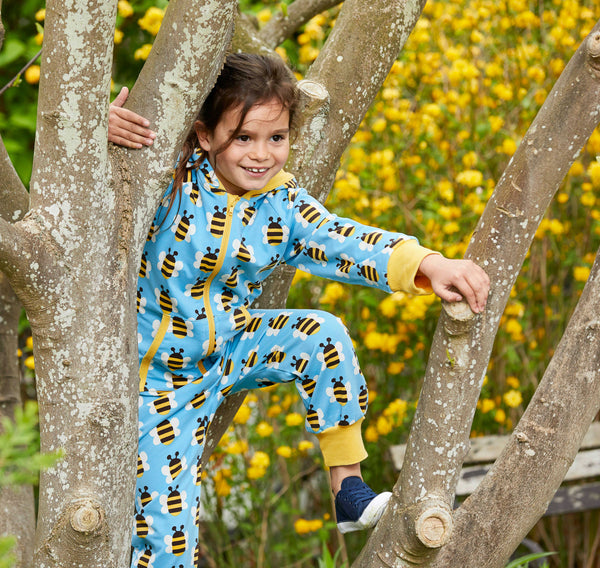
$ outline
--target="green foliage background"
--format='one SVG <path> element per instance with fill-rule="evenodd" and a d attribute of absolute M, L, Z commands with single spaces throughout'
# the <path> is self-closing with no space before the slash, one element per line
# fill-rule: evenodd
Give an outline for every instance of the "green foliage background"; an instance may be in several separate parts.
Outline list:
<path fill-rule="evenodd" d="M 600 15 L 595 1 L 523 0 L 431 0 L 345 155 L 327 205 L 333 211 L 373 225 L 416 235 L 423 244 L 453 257 L 462 256 L 477 221 L 501 173 L 566 63 Z M 303 431 L 303 411 L 292 389 L 280 388 L 250 395 L 213 457 L 204 492 L 205 506 L 212 514 L 204 525 L 206 566 L 314 566 L 325 544 L 333 553 L 341 548 L 340 561 L 351 559 L 364 542 L 365 534 L 348 539 L 345 545 L 335 531 L 327 482 L 314 441 Z M 541 225 L 503 317 L 473 426 L 473 435 L 504 433 L 511 431 L 541 377 L 580 294 L 599 243 L 600 134 L 597 130 L 583 149 Z M 389 296 L 366 289 L 354 288 L 297 274 L 288 306 L 330 310 L 343 318 L 351 333 L 372 394 L 364 433 L 370 455 L 364 469 L 365 477 L 377 491 L 391 486 L 396 476 L 386 454 L 389 445 L 404 442 L 418 394 L 440 305 L 432 296 L 413 298 L 400 293 Z M 113 75 L 113 97 L 122 85 L 133 86 L 168 1 L 119 2 Z M 24 80 L 0 96 L 0 133 L 23 181 L 29 183 L 35 126 L 37 85 Z M 1 83 L 7 83 L 40 48 L 43 1 L 28 0 L 3 5 L 3 20 L 7 31 L 0 57 Z M 318 53 L 335 22 L 337 8 L 316 17 L 278 50 L 300 78 Z M 243 0 L 242 9 L 255 15 L 258 26 L 286 7 L 284 2 Z M 24 372 L 33 382 L 34 369 L 25 326 L 22 333 Z"/>

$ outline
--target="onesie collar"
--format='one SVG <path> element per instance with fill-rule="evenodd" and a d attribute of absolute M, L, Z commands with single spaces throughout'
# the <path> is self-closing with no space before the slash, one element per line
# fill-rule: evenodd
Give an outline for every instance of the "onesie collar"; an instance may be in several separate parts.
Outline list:
<path fill-rule="evenodd" d="M 294 179 L 294 175 L 282 170 L 271 179 L 267 185 L 260 189 L 246 192 L 242 197 L 250 197 L 268 192 L 273 190 L 282 189 Z M 211 190 L 217 193 L 225 192 L 225 188 L 217 177 L 209 161 L 205 158 L 200 164 L 198 168 Z M 188 161 L 188 167 L 192 167 L 200 159 L 200 155 L 195 151 Z"/>

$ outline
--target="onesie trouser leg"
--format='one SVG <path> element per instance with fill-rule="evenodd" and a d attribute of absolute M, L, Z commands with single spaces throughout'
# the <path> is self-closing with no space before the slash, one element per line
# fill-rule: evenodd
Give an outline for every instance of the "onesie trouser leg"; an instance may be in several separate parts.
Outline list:
<path fill-rule="evenodd" d="M 306 429 L 318 436 L 327 465 L 349 465 L 363 460 L 366 456 L 360 433 L 360 425 L 367 408 L 367 389 L 348 333 L 341 321 L 327 312 L 299 310 L 250 310 L 252 319 L 245 329 L 224 344 L 218 352 L 198 363 L 191 362 L 182 371 L 188 376 L 195 372 L 197 377 L 178 389 L 162 391 L 151 390 L 140 393 L 139 421 L 140 429 L 132 568 L 193 568 L 199 559 L 198 538 L 201 470 L 200 463 L 206 431 L 221 401 L 229 394 L 281 383 L 294 381 L 306 409 Z M 149 372 L 156 377 L 170 374 L 168 369 L 155 359 Z"/>

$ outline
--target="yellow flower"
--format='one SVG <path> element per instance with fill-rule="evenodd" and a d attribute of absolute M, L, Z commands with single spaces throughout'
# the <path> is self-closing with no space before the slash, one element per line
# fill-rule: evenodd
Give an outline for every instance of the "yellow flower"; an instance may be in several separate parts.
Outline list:
<path fill-rule="evenodd" d="M 236 414 L 233 419 L 234 422 L 238 424 L 246 424 L 251 415 L 251 411 L 250 407 L 246 404 L 242 404 L 238 410 Z"/>
<path fill-rule="evenodd" d="M 304 420 L 302 416 L 298 413 L 291 413 L 287 415 L 286 414 L 285 421 L 287 426 L 297 426 L 303 424 Z"/>
<path fill-rule="evenodd" d="M 46 13 L 46 11 L 45 9 L 46 8 L 38 10 L 35 14 L 35 20 L 39 22 L 44 21 Z"/>
<path fill-rule="evenodd" d="M 582 266 L 578 266 L 573 269 L 573 273 L 575 280 L 581 282 L 585 282 L 588 280 L 590 273 L 590 268 L 588 267 Z"/>
<path fill-rule="evenodd" d="M 250 460 L 250 465 L 253 467 L 267 468 L 270 464 L 270 460 L 269 455 L 261 451 L 257 451 Z"/>
<path fill-rule="evenodd" d="M 389 364 L 387 369 L 388 373 L 394 375 L 399 374 L 403 371 L 405 367 L 405 363 L 403 362 L 393 362 Z"/>
<path fill-rule="evenodd" d="M 286 458 L 290 458 L 292 455 L 292 449 L 288 446 L 281 446 L 277 448 L 276 453 L 280 456 Z"/>
<path fill-rule="evenodd" d="M 592 161 L 589 166 L 587 172 L 590 178 L 593 187 L 596 188 L 600 187 L 600 162 L 596 161 Z M 570 171 L 574 169 L 572 167 Z"/>
<path fill-rule="evenodd" d="M 504 327 L 507 333 L 509 333 L 511 337 L 514 341 L 521 341 L 523 338 L 522 327 L 520 323 L 516 319 L 511 317 L 506 320 Z"/>
<path fill-rule="evenodd" d="M 500 99 L 504 101 L 511 101 L 513 97 L 513 91 L 511 87 L 506 85 L 503 83 L 499 83 L 492 88 L 492 92 Z"/>
<path fill-rule="evenodd" d="M 301 519 L 296 520 L 294 524 L 294 528 L 297 534 L 306 534 L 311 531 L 310 530 L 309 525 L 309 521 L 306 520 L 301 518 Z"/>
<path fill-rule="evenodd" d="M 512 156 L 516 150 L 517 149 L 517 145 L 515 141 L 511 138 L 505 138 L 502 143 L 502 144 L 499 149 L 499 151 L 507 155 Z"/>
<path fill-rule="evenodd" d="M 256 16 L 259 22 L 259 23 L 264 24 L 270 20 L 272 16 L 272 13 L 270 9 L 266 8 L 264 8 L 257 13 Z"/>
<path fill-rule="evenodd" d="M 457 174 L 456 181 L 468 187 L 473 188 L 477 187 L 481 185 L 483 181 L 483 174 L 477 170 L 467 169 Z"/>
<path fill-rule="evenodd" d="M 383 416 L 379 416 L 376 423 L 376 427 L 378 434 L 384 436 L 388 434 L 392 431 L 393 427 L 391 422 L 389 421 L 387 417 Z"/>
<path fill-rule="evenodd" d="M 263 478 L 266 473 L 266 469 L 261 467 L 256 467 L 252 466 L 247 469 L 247 478 L 253 480 Z"/>
<path fill-rule="evenodd" d="M 595 205 L 596 201 L 596 198 L 593 193 L 589 192 L 586 193 L 585 193 L 581 196 L 580 200 L 583 206 L 587 208 L 591 208 Z"/>
<path fill-rule="evenodd" d="M 388 296 L 381 301 L 377 309 L 386 317 L 393 318 L 397 314 L 398 308 L 398 300 L 395 294 L 393 294 Z"/>
<path fill-rule="evenodd" d="M 37 84 L 40 79 L 40 65 L 32 65 L 25 71 L 24 75 L 25 81 L 30 84 Z"/>
<path fill-rule="evenodd" d="M 297 534 L 305 534 L 316 531 L 322 528 L 324 522 L 320 519 L 309 520 L 300 518 L 294 522 L 294 528 Z"/>
<path fill-rule="evenodd" d="M 146 60 L 148 57 L 152 48 L 152 44 L 144 44 L 144 45 L 137 49 L 134 53 L 134 59 L 139 60 Z"/>
<path fill-rule="evenodd" d="M 298 444 L 297 449 L 301 452 L 305 452 L 309 451 L 314 448 L 314 444 L 311 442 L 307 440 L 301 440 Z"/>
<path fill-rule="evenodd" d="M 369 442 L 374 443 L 378 441 L 379 435 L 375 426 L 371 425 L 366 428 L 366 429 L 364 433 L 364 437 L 365 441 Z"/>
<path fill-rule="evenodd" d="M 450 202 L 454 200 L 454 193 L 452 184 L 449 180 L 445 179 L 436 184 L 436 188 L 441 198 L 446 201 Z"/>
<path fill-rule="evenodd" d="M 248 449 L 248 443 L 244 440 L 238 440 L 228 445 L 225 450 L 227 454 L 234 455 L 240 455 L 245 453 Z"/>
<path fill-rule="evenodd" d="M 124 34 L 121 30 L 117 29 L 115 29 L 114 37 L 114 41 L 115 45 L 117 45 L 121 43 L 123 39 L 124 35 Z"/>
<path fill-rule="evenodd" d="M 381 133 L 382 132 L 386 129 L 387 125 L 387 121 L 383 118 L 379 118 L 375 120 L 371 126 L 372 131 L 377 133 Z"/>
<path fill-rule="evenodd" d="M 265 438 L 263 437 L 267 437 L 271 435 L 273 431 L 273 427 L 265 421 L 261 421 L 256 427 L 256 431 L 259 436 Z"/>
<path fill-rule="evenodd" d="M 225 497 L 229 495 L 231 491 L 231 487 L 227 481 L 226 477 L 230 477 L 230 470 L 218 470 L 214 476 L 214 482 L 215 490 L 218 496 Z"/>
<path fill-rule="evenodd" d="M 501 424 L 505 423 L 506 419 L 506 414 L 504 410 L 502 409 L 497 409 L 494 418 L 494 420 L 500 424 Z"/>
<path fill-rule="evenodd" d="M 496 133 L 497 132 L 501 129 L 504 124 L 504 120 L 502 117 L 496 116 L 490 116 L 488 120 L 490 124 L 492 131 L 492 132 Z"/>
<path fill-rule="evenodd" d="M 503 394 L 503 400 L 506 405 L 511 408 L 515 408 L 521 405 L 523 401 L 522 395 L 520 391 L 512 389 Z"/>
<path fill-rule="evenodd" d="M 42 45 L 44 36 L 43 32 L 38 32 L 34 38 L 35 43 L 38 45 Z"/>
<path fill-rule="evenodd" d="M 487 413 L 493 409 L 495 408 L 495 404 L 493 400 L 488 398 L 481 400 L 481 406 L 480 406 L 482 414 L 483 413 Z"/>
<path fill-rule="evenodd" d="M 119 0 L 117 5 L 118 9 L 118 13 L 120 17 L 126 18 L 130 17 L 134 12 L 134 11 L 131 5 L 128 1 L 124 0 Z"/>
<path fill-rule="evenodd" d="M 510 387 L 514 389 L 515 389 L 519 388 L 520 384 L 520 382 L 518 378 L 514 376 L 510 376 L 506 378 L 506 384 Z"/>
<path fill-rule="evenodd" d="M 443 227 L 443 232 L 448 235 L 456 233 L 460 231 L 460 225 L 455 221 L 451 221 L 453 222 L 446 223 Z"/>
<path fill-rule="evenodd" d="M 271 406 L 270 406 L 268 410 L 267 411 L 267 417 L 271 418 L 274 417 L 278 416 L 282 411 L 281 406 L 280 406 L 276 404 Z"/>
<path fill-rule="evenodd" d="M 138 22 L 140 28 L 148 32 L 152 35 L 156 36 L 160 28 L 164 15 L 164 10 L 154 6 L 149 7 L 145 14 Z"/>
<path fill-rule="evenodd" d="M 34 357 L 32 356 L 30 356 L 25 359 L 24 364 L 28 369 L 33 370 L 35 369 Z"/>
<path fill-rule="evenodd" d="M 551 60 L 549 65 L 552 72 L 556 77 L 560 75 L 564 69 L 565 63 L 563 59 L 557 58 L 555 58 Z"/>
<path fill-rule="evenodd" d="M 345 297 L 346 293 L 344 286 L 340 283 L 336 282 L 331 282 L 326 285 L 323 295 L 320 297 L 319 302 L 323 304 L 334 304 L 336 301 Z"/>

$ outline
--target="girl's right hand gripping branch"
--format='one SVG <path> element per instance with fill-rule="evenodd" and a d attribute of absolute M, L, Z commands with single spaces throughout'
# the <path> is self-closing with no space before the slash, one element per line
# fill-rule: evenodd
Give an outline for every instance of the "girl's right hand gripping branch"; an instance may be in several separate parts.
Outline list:
<path fill-rule="evenodd" d="M 490 283 L 489 277 L 483 269 L 470 260 L 458 259 L 448 259 L 440 255 L 434 254 L 425 257 L 419 267 L 419 272 L 429 278 L 433 292 L 443 300 L 450 302 L 456 302 L 465 299 L 474 313 L 481 313 L 485 308 L 488 296 Z"/>

